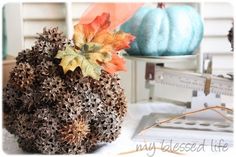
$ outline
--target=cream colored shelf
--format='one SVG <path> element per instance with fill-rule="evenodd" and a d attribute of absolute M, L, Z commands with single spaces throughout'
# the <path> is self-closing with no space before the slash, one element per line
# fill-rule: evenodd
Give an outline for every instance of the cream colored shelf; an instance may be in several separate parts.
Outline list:
<path fill-rule="evenodd" d="M 157 56 L 159 57 L 153 56 L 132 56 L 124 55 L 123 54 L 124 58 L 135 61 L 141 61 L 155 63 L 169 63 L 182 62 L 186 61 L 195 60 L 197 59 L 198 55 L 191 55 L 175 56 Z"/>

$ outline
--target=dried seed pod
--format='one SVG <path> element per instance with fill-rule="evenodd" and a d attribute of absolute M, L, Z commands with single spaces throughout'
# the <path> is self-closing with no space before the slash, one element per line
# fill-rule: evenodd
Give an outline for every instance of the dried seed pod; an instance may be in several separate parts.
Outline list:
<path fill-rule="evenodd" d="M 60 143 L 62 144 L 58 147 L 60 148 L 58 152 L 61 154 L 83 154 L 87 152 L 89 152 L 91 151 L 87 151 L 87 149 L 85 148 L 89 147 L 90 147 L 90 146 L 83 144 L 82 145 L 80 144 L 74 145 L 76 144 L 71 144 L 64 142 L 65 143 Z"/>
<path fill-rule="evenodd" d="M 40 151 L 36 148 L 35 143 L 35 141 L 30 139 L 24 138 L 18 138 L 17 141 L 19 145 L 19 147 L 23 149 L 24 151 L 32 153 L 40 153 Z"/>
<path fill-rule="evenodd" d="M 29 114 L 22 114 L 18 113 L 16 119 L 17 123 L 15 123 L 16 127 L 16 134 L 18 137 L 25 138 L 32 140 L 34 140 L 35 136 L 31 129 L 33 129 L 30 121 L 31 115 Z"/>
<path fill-rule="evenodd" d="M 65 90 L 65 86 L 63 81 L 60 77 L 56 76 L 57 77 L 48 78 L 43 81 L 41 88 L 41 92 L 43 96 L 42 100 L 43 99 L 45 101 L 54 101 L 58 100 L 61 95 L 64 91 Z"/>
<path fill-rule="evenodd" d="M 20 98 L 20 97 L 22 94 L 20 90 L 16 90 L 12 84 L 7 84 L 7 85 L 3 90 L 3 109 L 5 113 L 13 112 L 17 111 L 22 103 L 21 99 Z"/>
<path fill-rule="evenodd" d="M 45 79 L 49 77 L 51 77 L 55 75 L 57 69 L 56 69 L 54 65 L 51 61 L 46 61 L 46 60 L 40 63 L 40 64 L 36 66 L 35 70 L 38 75 L 37 79 L 38 81 L 39 82 L 40 82 Z"/>
<path fill-rule="evenodd" d="M 67 86 L 69 91 L 77 91 L 79 87 L 80 84 L 78 83 L 82 80 L 80 79 L 83 78 L 82 72 L 81 72 L 80 68 L 77 68 L 73 71 L 75 72 L 69 71 L 67 72 L 65 76 L 65 83 Z"/>
<path fill-rule="evenodd" d="M 16 64 L 18 65 L 20 63 L 29 63 L 30 65 L 34 65 L 35 60 L 34 62 L 35 55 L 34 57 L 35 54 L 34 51 L 30 50 L 31 49 L 27 49 L 25 50 L 24 50 L 18 53 L 18 56 L 16 58 Z"/>
<path fill-rule="evenodd" d="M 92 121 L 91 130 L 96 129 L 93 133 L 93 137 L 96 137 L 98 141 L 103 143 L 104 142 L 111 142 L 115 140 L 118 136 L 120 133 L 120 127 L 123 120 L 119 118 L 117 112 L 112 108 L 108 106 L 104 109 L 108 111 L 106 112 L 110 112 L 110 114 L 106 114 L 102 115 L 96 120 Z"/>
<path fill-rule="evenodd" d="M 42 153 L 47 154 L 54 154 L 58 151 L 59 147 L 59 141 L 58 143 L 55 133 L 56 135 L 56 131 L 52 126 L 51 128 L 49 124 L 48 126 L 44 126 L 39 128 L 38 129 L 35 133 L 36 134 L 35 145 L 37 149 L 38 150 Z"/>
<path fill-rule="evenodd" d="M 35 78 L 34 69 L 29 65 L 31 64 L 25 63 L 19 63 L 13 70 L 10 75 L 11 75 L 10 78 L 10 82 L 15 85 L 13 86 L 19 89 L 24 89 L 22 90 L 29 88 L 30 88 L 31 85 L 33 85 L 33 82 Z"/>
<path fill-rule="evenodd" d="M 16 134 L 15 122 L 16 116 L 11 114 L 5 113 L 3 115 L 3 126 L 12 134 Z"/>
<path fill-rule="evenodd" d="M 66 44 L 70 44 L 66 37 L 64 36 L 62 32 L 59 32 L 58 28 L 47 29 L 45 28 L 43 29 L 43 33 L 37 35 L 40 35 L 36 38 L 38 39 L 35 44 L 35 48 L 34 46 L 33 49 L 36 49 L 42 56 L 48 58 L 46 57 L 52 58 L 56 55 L 57 51 L 62 49 L 66 47 L 65 46 Z"/>
<path fill-rule="evenodd" d="M 65 142 L 69 143 L 70 144 L 81 144 L 82 140 L 83 140 L 87 137 L 85 136 L 90 132 L 89 125 L 85 118 L 81 117 L 78 117 L 78 118 L 71 123 L 71 124 L 69 123 L 60 130 L 61 135 L 61 139 Z"/>
<path fill-rule="evenodd" d="M 84 92 L 84 94 L 81 94 L 83 98 L 83 102 L 81 106 L 83 107 L 83 111 L 88 115 L 92 116 L 96 116 L 102 113 L 103 111 L 103 107 L 104 105 L 101 100 L 98 94 L 97 94 L 90 92 Z"/>
<path fill-rule="evenodd" d="M 47 108 L 41 108 L 36 110 L 33 116 L 33 118 L 37 120 L 38 121 L 46 123 L 47 126 L 48 122 L 51 123 L 52 123 L 53 116 L 49 108 L 45 107 Z M 43 123 L 40 125 L 44 125 Z"/>
<path fill-rule="evenodd" d="M 69 122 L 73 121 L 81 114 L 82 110 L 82 101 L 80 97 L 80 96 L 72 94 L 73 93 L 65 93 L 67 94 L 63 95 L 61 100 L 54 108 L 56 109 L 54 109 L 57 116 L 62 122 Z"/>
<path fill-rule="evenodd" d="M 19 98 L 21 101 L 22 102 L 21 109 L 25 111 L 26 112 L 28 111 L 29 113 L 33 111 L 34 111 L 35 107 L 36 109 L 37 107 L 38 98 L 37 93 L 30 88 L 31 89 L 29 89 L 22 93 L 20 97 Z"/>

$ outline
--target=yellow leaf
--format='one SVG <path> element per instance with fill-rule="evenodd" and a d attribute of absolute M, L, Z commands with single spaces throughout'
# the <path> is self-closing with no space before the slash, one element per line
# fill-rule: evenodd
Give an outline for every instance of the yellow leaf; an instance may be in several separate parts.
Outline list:
<path fill-rule="evenodd" d="M 82 55 L 84 55 L 87 59 L 93 63 L 98 64 L 98 62 L 106 62 L 111 61 L 112 57 L 112 50 L 113 50 L 111 46 L 103 46 L 102 44 L 90 42 L 91 43 L 87 43 L 83 45 L 81 49 L 82 53 Z"/>
<path fill-rule="evenodd" d="M 98 62 L 107 62 L 111 60 L 112 59 L 112 55 L 110 53 L 106 52 L 97 52 L 93 53 L 90 53 L 88 54 L 89 60 L 90 61 L 93 63 L 98 64 Z"/>
<path fill-rule="evenodd" d="M 81 58 L 80 63 L 81 61 L 80 67 L 84 76 L 90 76 L 95 79 L 98 80 L 100 78 L 101 72 L 101 67 L 99 65 L 92 63 L 85 58 L 84 56 L 80 55 L 81 56 L 80 60 Z"/>
<path fill-rule="evenodd" d="M 102 47 L 102 44 L 92 42 L 88 42 L 90 43 L 87 43 L 81 46 L 80 49 L 83 53 L 87 53 L 99 51 Z"/>
<path fill-rule="evenodd" d="M 75 45 L 79 47 L 81 47 L 86 41 L 86 39 L 84 33 L 83 25 L 75 25 L 74 28 L 75 32 L 74 30 L 73 40 Z"/>
<path fill-rule="evenodd" d="M 60 66 L 62 66 L 64 73 L 66 73 L 70 70 L 73 71 L 78 67 L 80 67 L 81 70 L 83 75 L 86 76 L 90 76 L 95 79 L 99 79 L 101 72 L 101 67 L 97 64 L 93 63 L 87 59 L 83 54 L 82 56 L 80 52 L 75 50 L 71 47 L 70 46 L 66 46 L 66 49 L 63 51 L 58 51 L 56 58 L 61 59 Z"/>

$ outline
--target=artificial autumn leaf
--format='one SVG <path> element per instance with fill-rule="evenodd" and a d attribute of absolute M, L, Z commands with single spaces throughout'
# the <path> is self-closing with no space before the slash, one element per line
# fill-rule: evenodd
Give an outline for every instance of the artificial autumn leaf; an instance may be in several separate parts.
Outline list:
<path fill-rule="evenodd" d="M 86 41 L 86 39 L 84 33 L 83 25 L 75 25 L 74 29 L 75 31 L 74 32 L 73 39 L 74 43 L 77 47 L 81 47 Z"/>
<path fill-rule="evenodd" d="M 110 19 L 109 21 L 110 15 L 108 13 L 104 13 L 100 16 L 97 16 L 90 24 L 86 24 L 82 25 L 84 26 L 84 33 L 86 37 L 87 40 L 85 41 L 89 42 L 94 38 L 96 34 L 108 28 L 110 24 Z"/>
<path fill-rule="evenodd" d="M 78 24 L 74 26 L 74 33 L 73 40 L 76 46 L 79 47 L 87 42 L 91 42 L 93 38 L 94 38 L 96 34 L 107 29 L 110 24 L 109 17 L 110 17 L 108 13 L 104 13 L 100 16 L 97 16 L 91 23 L 87 24 Z"/>
<path fill-rule="evenodd" d="M 109 18 L 109 14 L 105 13 L 104 12 L 101 16 L 97 16 L 91 23 L 87 24 L 78 24 L 74 26 L 75 31 L 74 35 L 73 40 L 76 46 L 76 48 L 83 52 L 83 55 L 91 62 L 98 65 L 102 66 L 104 70 L 112 74 L 116 72 L 116 71 L 120 71 L 125 69 L 124 64 L 125 64 L 124 59 L 123 59 L 117 55 L 117 51 L 130 47 L 129 44 L 133 41 L 135 37 L 130 34 L 121 31 L 115 32 L 108 32 L 107 29 L 109 27 L 110 23 Z"/>
<path fill-rule="evenodd" d="M 100 52 L 98 53 L 89 53 L 86 55 L 85 55 L 88 60 L 93 63 L 100 65 L 99 62 L 107 62 L 112 60 L 112 55 L 110 53 L 106 52 Z"/>
<path fill-rule="evenodd" d="M 102 48 L 101 44 L 95 43 L 89 42 L 91 43 L 88 43 L 84 44 L 81 48 L 81 52 L 82 52 L 81 54 L 85 56 L 87 60 L 88 59 L 91 62 L 99 65 L 98 62 L 107 62 L 111 60 L 112 54 L 112 49 L 108 46 L 103 46 Z"/>
<path fill-rule="evenodd" d="M 90 42 L 89 43 L 83 44 L 80 48 L 80 49 L 82 52 L 83 53 L 91 53 L 99 51 L 102 47 L 102 45 L 98 43 Z"/>
<path fill-rule="evenodd" d="M 56 58 L 61 59 L 60 66 L 62 66 L 64 73 L 66 73 L 70 70 L 73 71 L 78 67 L 80 67 L 82 72 L 84 76 L 90 76 L 93 78 L 98 80 L 100 76 L 101 72 L 101 67 L 97 64 L 91 62 L 83 55 L 78 51 L 77 51 L 71 47 L 70 46 L 66 46 L 66 49 L 63 51 L 58 51 Z"/>
<path fill-rule="evenodd" d="M 111 45 L 115 51 L 118 51 L 122 49 L 130 48 L 130 46 L 129 46 L 132 41 L 134 41 L 135 37 L 128 33 L 126 33 L 122 31 L 117 31 L 119 32 L 102 32 L 98 34 L 95 37 L 93 41 L 93 42 L 105 44 L 103 45 Z"/>
<path fill-rule="evenodd" d="M 101 64 L 103 68 L 103 70 L 107 71 L 108 73 L 112 74 L 118 71 L 122 71 L 126 70 L 125 66 L 125 62 L 124 58 L 120 57 L 115 53 L 113 53 L 112 56 L 112 60 L 108 62 Z"/>

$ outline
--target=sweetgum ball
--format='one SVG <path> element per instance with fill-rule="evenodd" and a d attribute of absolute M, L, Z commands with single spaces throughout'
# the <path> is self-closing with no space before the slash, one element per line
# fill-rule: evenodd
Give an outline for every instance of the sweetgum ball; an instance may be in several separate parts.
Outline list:
<path fill-rule="evenodd" d="M 54 154 L 77 154 L 90 152 L 94 150 L 100 145 L 105 143 L 114 141 L 120 133 L 121 125 L 127 110 L 126 105 L 126 99 L 123 90 L 120 85 L 120 79 L 116 74 L 112 75 L 103 70 L 99 80 L 96 80 L 90 77 L 83 77 L 79 66 L 74 72 L 70 71 L 65 74 L 59 64 L 60 60 L 54 58 L 59 50 L 64 50 L 67 44 L 73 46 L 73 43 L 60 33 L 56 27 L 52 29 L 44 29 L 42 34 L 38 34 L 37 40 L 31 49 L 26 49 L 19 53 L 16 59 L 17 62 L 15 68 L 11 71 L 9 80 L 3 92 L 4 127 L 12 134 L 16 135 L 20 147 L 25 151 L 33 153 Z"/>

